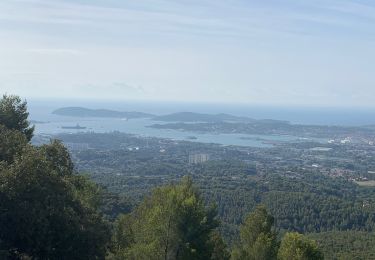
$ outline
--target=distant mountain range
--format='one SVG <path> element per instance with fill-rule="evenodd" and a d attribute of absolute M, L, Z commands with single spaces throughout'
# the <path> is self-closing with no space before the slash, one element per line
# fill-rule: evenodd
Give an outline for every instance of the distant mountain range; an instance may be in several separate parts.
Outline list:
<path fill-rule="evenodd" d="M 56 110 L 52 112 L 54 114 L 63 116 L 84 117 L 92 117 L 113 118 L 125 118 L 129 119 L 138 118 L 150 118 L 155 117 L 154 115 L 140 112 L 123 112 L 111 110 L 103 109 L 91 109 L 80 107 L 65 107 Z"/>
<path fill-rule="evenodd" d="M 94 117 L 117 118 L 125 118 L 129 119 L 140 118 L 149 118 L 156 121 L 171 122 L 183 122 L 187 123 L 202 122 L 210 123 L 227 122 L 255 123 L 260 123 L 264 124 L 271 123 L 289 123 L 286 121 L 274 120 L 268 119 L 262 120 L 258 120 L 246 117 L 236 116 L 222 113 L 218 114 L 208 114 L 189 112 L 181 112 L 164 115 L 157 116 L 152 114 L 140 112 L 124 112 L 105 109 L 91 109 L 80 107 L 66 107 L 55 110 L 51 113 L 62 116 L 85 117 Z"/>

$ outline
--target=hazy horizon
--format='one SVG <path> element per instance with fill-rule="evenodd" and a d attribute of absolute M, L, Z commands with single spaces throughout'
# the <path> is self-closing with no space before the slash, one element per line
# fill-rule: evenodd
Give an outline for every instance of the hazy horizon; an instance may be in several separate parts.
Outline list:
<path fill-rule="evenodd" d="M 373 72 L 375 29 L 375 2 L 361 0 L 305 1 L 290 0 L 281 2 L 275 1 L 182 1 L 157 0 L 153 1 L 86 0 L 21 0 L 17 1 L 5 0 L 0 2 L 0 93 L 19 94 L 26 99 L 45 98 L 123 100 L 230 103 L 270 106 L 342 107 L 375 107 L 373 100 L 375 93 L 375 76 Z"/>
<path fill-rule="evenodd" d="M 290 122 L 299 124 L 328 125 L 354 126 L 375 125 L 375 108 L 332 107 L 302 106 L 287 106 L 259 105 L 232 103 L 220 103 L 164 101 L 152 101 L 128 100 L 124 101 L 83 99 L 28 99 L 28 106 L 31 113 L 31 119 L 42 120 L 44 116 L 48 117 L 54 110 L 64 107 L 82 107 L 92 109 L 105 109 L 128 112 L 132 111 L 148 113 L 158 115 L 163 115 L 181 112 L 189 112 L 209 114 L 218 114 L 222 113 L 259 119 L 264 119 L 285 120 Z M 36 118 L 33 116 L 40 115 Z"/>

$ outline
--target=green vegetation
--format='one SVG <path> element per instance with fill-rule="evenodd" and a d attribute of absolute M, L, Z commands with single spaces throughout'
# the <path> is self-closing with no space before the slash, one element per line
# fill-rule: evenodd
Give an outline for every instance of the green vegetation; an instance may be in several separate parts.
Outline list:
<path fill-rule="evenodd" d="M 98 211 L 99 191 L 98 186 L 87 179 L 75 174 L 69 154 L 64 146 L 58 140 L 39 147 L 32 146 L 27 142 L 33 134 L 33 128 L 29 126 L 27 119 L 26 102 L 20 102 L 19 97 L 9 96 L 4 96 L 0 103 L 0 140 L 1 144 L 0 157 L 0 249 L 3 258 L 18 259 L 34 258 L 41 259 L 103 259 L 106 253 L 110 237 L 110 227 Z"/>
<path fill-rule="evenodd" d="M 296 233 L 286 233 L 281 242 L 280 248 L 278 254 L 278 259 L 283 260 L 302 260 L 306 259 L 317 260 L 324 260 L 323 254 L 319 251 L 318 246 L 316 242 L 307 238 L 300 234 Z"/>
<path fill-rule="evenodd" d="M 24 134 L 29 142 L 33 136 L 34 127 L 30 127 L 30 124 L 28 120 L 27 104 L 26 101 L 22 101 L 20 97 L 11 95 L 10 96 L 4 95 L 0 102 L 0 124 L 7 128 L 11 130 L 16 130 Z"/>
<path fill-rule="evenodd" d="M 294 259 L 323 259 L 323 252 L 326 259 L 373 259 L 375 239 L 371 232 L 375 232 L 374 189 L 360 186 L 343 178 L 332 177 L 298 162 L 292 166 L 281 159 L 270 165 L 270 158 L 298 157 L 298 148 L 289 149 L 283 146 L 268 150 L 240 150 L 236 148 L 148 138 L 140 138 L 119 133 L 105 134 L 86 134 L 62 136 L 65 141 L 95 143 L 95 148 L 68 152 L 61 141 L 54 140 L 36 147 L 29 142 L 34 132 L 27 119 L 26 103 L 14 96 L 4 96 L 0 102 L 0 258 L 11 259 L 237 259 L 251 260 Z M 191 150 L 210 154 L 211 161 L 199 164 L 188 164 L 187 159 Z M 373 151 L 367 150 L 365 155 L 359 154 L 356 158 L 369 167 L 373 166 L 372 161 L 365 161 Z M 303 156 L 310 159 L 316 152 L 302 145 Z M 349 163 L 348 169 L 357 169 L 358 165 Z M 80 175 L 76 170 L 90 172 L 90 175 Z M 368 168 L 362 170 L 368 174 Z M 89 177 L 100 184 L 92 182 Z"/>
<path fill-rule="evenodd" d="M 372 233 L 360 231 L 333 231 L 331 232 L 326 232 L 309 234 L 308 237 L 317 241 L 326 259 L 330 260 L 331 259 L 347 260 L 358 259 L 375 259 L 375 234 L 373 231 Z"/>
<path fill-rule="evenodd" d="M 14 159 L 15 156 L 21 153 L 22 149 L 27 145 L 28 141 L 27 142 L 27 137 L 19 131 L 13 130 L 7 128 L 3 125 L 0 125 L 0 160 L 4 163 L 12 163 Z"/>
<path fill-rule="evenodd" d="M 375 190 L 370 187 L 360 187 L 350 178 L 373 177 L 368 171 L 374 168 L 374 147 L 354 145 L 339 146 L 333 145 L 333 149 L 327 152 L 313 151 L 309 148 L 317 147 L 317 143 L 298 143 L 289 145 L 285 144 L 268 149 L 228 147 L 211 144 L 203 144 L 153 138 L 142 138 L 120 133 L 98 134 L 92 133 L 58 136 L 67 143 L 83 142 L 89 144 L 90 150 L 72 150 L 73 159 L 80 170 L 90 172 L 91 177 L 110 191 L 132 199 L 135 205 L 139 204 L 155 187 L 178 181 L 184 175 L 191 175 L 207 206 L 214 202 L 217 206 L 218 218 L 221 222 L 219 230 L 229 247 L 234 246 L 239 239 L 239 226 L 245 219 L 247 213 L 253 211 L 258 204 L 264 204 L 274 218 L 275 230 L 282 234 L 286 232 L 298 232 L 303 234 L 325 232 L 337 230 L 355 232 L 364 230 L 367 235 L 375 231 Z M 196 152 L 210 154 L 210 161 L 199 164 L 188 164 L 188 154 Z M 340 247 L 332 248 L 326 259 L 330 255 L 341 255 Z M 310 167 L 319 159 L 320 168 Z M 336 171 L 344 172 L 341 176 L 337 176 Z M 137 146 L 138 150 L 128 150 Z M 161 148 L 166 151 L 160 153 Z M 343 242 L 349 243 L 349 239 Z"/>
<path fill-rule="evenodd" d="M 216 255 L 224 255 L 219 250 L 225 252 L 225 248 L 217 235 L 215 236 L 213 232 L 219 223 L 215 218 L 216 214 L 214 208 L 206 209 L 197 189 L 193 185 L 191 179 L 185 177 L 180 184 L 174 185 L 168 185 L 154 190 L 151 196 L 146 198 L 130 215 L 124 215 L 120 217 L 116 225 L 115 238 L 117 246 L 115 256 L 120 259 L 218 259 L 213 257 L 214 251 Z M 211 238 L 217 240 L 212 242 Z"/>
<path fill-rule="evenodd" d="M 264 259 L 276 259 L 278 244 L 276 240 L 276 232 L 272 231 L 273 224 L 274 220 L 272 216 L 268 214 L 265 207 L 261 206 L 256 208 L 254 212 L 248 215 L 243 224 L 240 228 L 240 242 L 238 246 L 236 246 L 232 254 L 232 259 L 236 260 L 247 259 L 251 260 Z"/>

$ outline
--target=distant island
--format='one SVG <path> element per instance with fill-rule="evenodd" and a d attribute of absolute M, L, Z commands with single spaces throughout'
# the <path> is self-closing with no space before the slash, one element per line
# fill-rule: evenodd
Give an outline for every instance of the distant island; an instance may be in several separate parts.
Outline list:
<path fill-rule="evenodd" d="M 65 108 L 60 108 L 52 112 L 52 114 L 63 116 L 82 117 L 90 117 L 113 118 L 124 118 L 128 119 L 141 118 L 150 118 L 154 117 L 154 115 L 146 113 L 138 112 L 124 112 L 105 109 L 91 109 L 80 107 L 63 107 Z"/>
<path fill-rule="evenodd" d="M 155 115 L 147 113 L 139 112 L 131 111 L 133 112 L 126 112 L 104 109 L 92 109 L 81 107 L 64 107 L 56 110 L 52 112 L 52 114 L 64 116 L 81 117 L 95 117 L 118 118 L 130 119 L 137 118 L 149 118 L 156 121 L 171 122 L 181 122 L 192 123 L 203 122 L 210 123 L 229 122 L 256 123 L 289 123 L 285 121 L 267 119 L 263 120 L 258 120 L 247 117 L 237 116 L 222 113 L 216 114 L 209 114 L 189 112 L 181 112 L 164 115 Z"/>
<path fill-rule="evenodd" d="M 179 112 L 177 113 L 153 117 L 153 120 L 157 121 L 172 122 L 184 122 L 188 123 L 195 122 L 204 122 L 211 123 L 216 122 L 214 123 L 221 122 L 233 122 L 254 123 L 258 122 L 267 123 L 289 123 L 285 121 L 275 120 L 268 120 L 270 119 L 262 120 L 258 120 L 247 117 L 237 116 L 222 113 L 218 114 L 208 114 L 189 112 Z"/>

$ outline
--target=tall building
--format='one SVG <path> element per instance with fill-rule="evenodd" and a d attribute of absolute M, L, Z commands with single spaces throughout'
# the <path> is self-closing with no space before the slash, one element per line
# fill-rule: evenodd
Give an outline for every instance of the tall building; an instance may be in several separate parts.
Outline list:
<path fill-rule="evenodd" d="M 197 164 L 205 162 L 209 160 L 210 158 L 209 154 L 199 153 L 195 153 L 197 154 L 189 154 L 189 164 Z"/>

